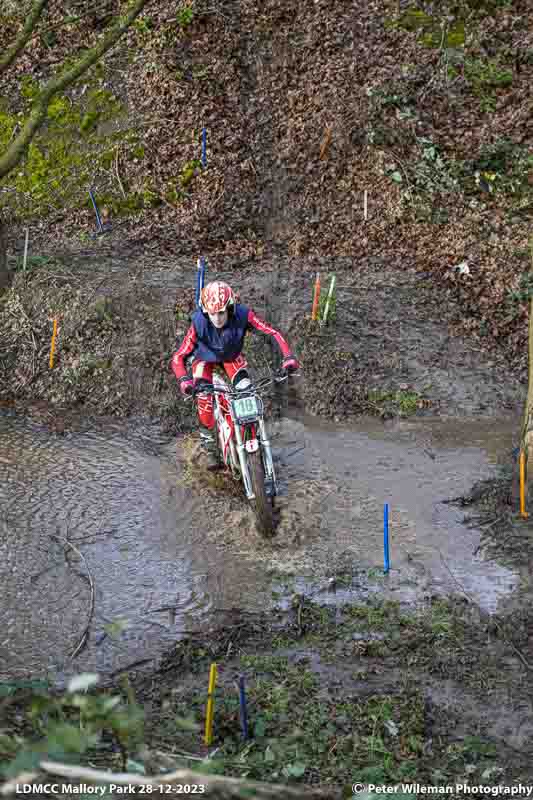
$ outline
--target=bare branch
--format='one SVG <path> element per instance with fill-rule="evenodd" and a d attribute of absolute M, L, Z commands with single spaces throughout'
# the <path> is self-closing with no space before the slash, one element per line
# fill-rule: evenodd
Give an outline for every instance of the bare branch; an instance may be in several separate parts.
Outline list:
<path fill-rule="evenodd" d="M 108 0 L 102 0 L 100 5 L 96 4 L 85 9 L 84 13 L 80 13 L 75 16 L 67 16 L 60 21 L 52 25 L 47 25 L 42 29 L 44 33 L 53 31 L 66 26 L 71 25 L 99 14 L 102 10 L 104 13 L 99 18 L 100 21 L 116 16 L 116 12 L 108 10 L 109 5 Z"/>
<path fill-rule="evenodd" d="M 228 800 L 245 796 L 252 796 L 260 800 L 290 800 L 302 800 L 310 798 L 327 798 L 333 800 L 340 797 L 341 792 L 330 786 L 326 791 L 306 786 L 292 786 L 250 782 L 234 778 L 197 772 L 183 769 L 170 773 L 148 777 L 136 774 L 104 772 L 89 768 L 48 761 L 41 761 L 40 766 L 46 773 L 84 782 L 107 784 L 114 784 L 118 786 L 151 786 L 155 787 L 168 785 L 187 784 L 191 785 L 200 784 L 204 786 L 210 797 Z M 1 793 L 7 793 L 6 789 L 13 781 L 0 788 Z"/>
<path fill-rule="evenodd" d="M 46 118 L 49 104 L 54 95 L 71 85 L 103 56 L 106 52 L 110 50 L 141 12 L 150 0 L 135 0 L 128 14 L 114 25 L 110 29 L 95 47 L 90 49 L 70 67 L 63 70 L 56 76 L 47 82 L 40 93 L 24 126 L 0 159 L 0 179 L 8 174 L 19 162 L 26 151 L 37 131 L 43 124 Z"/>
<path fill-rule="evenodd" d="M 87 578 L 90 589 L 90 596 L 88 616 L 86 624 L 78 643 L 69 657 L 73 660 L 83 648 L 86 643 L 89 631 L 89 628 L 93 617 L 94 611 L 95 591 L 93 578 L 88 566 L 85 556 L 66 538 L 58 536 L 52 535 L 52 538 L 71 548 L 79 557 L 82 560 L 87 571 Z"/>
<path fill-rule="evenodd" d="M 0 56 L 0 74 L 6 71 L 19 55 L 32 35 L 39 20 L 44 10 L 48 4 L 49 0 L 35 0 L 30 12 L 20 33 L 11 47 L 7 49 L 4 55 Z"/>

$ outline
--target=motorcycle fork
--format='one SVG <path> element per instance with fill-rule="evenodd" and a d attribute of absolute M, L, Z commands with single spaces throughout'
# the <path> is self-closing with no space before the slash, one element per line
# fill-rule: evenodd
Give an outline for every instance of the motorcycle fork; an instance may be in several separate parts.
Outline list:
<path fill-rule="evenodd" d="M 258 418 L 259 434 L 259 440 L 263 453 L 263 461 L 267 479 L 271 481 L 275 494 L 276 486 L 276 480 L 272 454 L 271 444 L 267 434 L 266 426 L 262 417 Z"/>
<path fill-rule="evenodd" d="M 242 436 L 240 426 L 234 422 L 234 432 L 237 445 L 237 452 L 241 469 L 242 477 L 246 496 L 249 501 L 255 498 L 252 487 L 245 451 L 245 445 Z"/>
<path fill-rule="evenodd" d="M 253 491 L 249 472 L 244 443 L 240 427 L 233 419 L 233 427 L 235 443 L 231 435 L 229 440 L 230 460 L 236 467 L 237 459 L 240 467 L 245 493 L 249 501 L 255 498 Z M 276 495 L 276 480 L 271 447 L 263 417 L 260 417 L 257 422 L 259 436 L 257 436 L 262 452 L 266 479 L 271 483 L 272 495 Z M 219 406 L 218 398 L 216 398 L 215 407 L 215 416 L 220 443 L 223 453 L 223 441 L 221 437 L 219 425 L 224 416 L 224 409 Z"/>
<path fill-rule="evenodd" d="M 268 439 L 266 426 L 262 417 L 257 420 L 258 431 L 255 431 L 255 435 L 261 448 L 266 481 L 270 484 L 270 494 L 274 496 L 277 492 L 275 472 L 274 467 L 270 440 Z M 246 462 L 245 445 L 243 442 L 240 428 L 235 425 L 235 430 L 239 453 L 242 457 Z M 249 474 L 246 463 L 246 474 L 243 470 L 243 476 L 245 473 L 249 481 Z M 249 499 L 253 499 L 253 495 L 247 495 Z M 239 444 L 242 446 L 239 451 Z"/>

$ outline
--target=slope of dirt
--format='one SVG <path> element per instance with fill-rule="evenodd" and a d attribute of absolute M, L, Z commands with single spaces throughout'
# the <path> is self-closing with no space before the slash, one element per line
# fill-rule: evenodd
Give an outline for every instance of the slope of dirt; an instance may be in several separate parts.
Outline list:
<path fill-rule="evenodd" d="M 349 259 L 298 259 L 296 271 L 293 260 L 273 255 L 243 263 L 239 258 L 219 258 L 217 275 L 234 283 L 243 301 L 284 331 L 303 364 L 302 379 L 296 382 L 294 401 L 313 413 L 341 421 L 362 413 L 378 415 L 502 416 L 510 411 L 518 415 L 524 389 L 501 353 L 488 354 L 477 342 L 460 336 L 458 311 L 447 305 L 445 291 L 434 287 L 412 270 L 391 269 L 380 258 L 363 263 Z M 0 328 L 4 356 L 0 364 L 0 398 L 17 406 L 40 407 L 57 420 L 64 416 L 65 409 L 83 408 L 85 413 L 121 416 L 140 412 L 164 421 L 173 431 L 189 428 L 191 407 L 181 402 L 174 377 L 169 368 L 171 353 L 186 331 L 194 301 L 195 270 L 186 259 L 172 261 L 144 256 L 131 260 L 117 254 L 114 258 L 95 251 L 59 259 L 24 278 L 21 274 L 4 300 Z M 312 283 L 317 267 L 325 277 L 335 271 L 337 278 L 337 299 L 329 324 L 322 326 L 310 321 Z M 280 358 L 267 337 L 250 334 L 244 349 L 253 367 L 261 372 L 275 367 Z M 49 368 L 52 317 L 57 315 L 60 321 L 54 368 Z"/>
<path fill-rule="evenodd" d="M 303 4 L 276 1 L 210 4 L 197 0 L 191 4 L 162 2 L 148 9 L 107 64 L 103 79 L 129 108 L 133 139 L 121 144 L 122 183 L 145 198 L 148 207 L 132 220 L 119 223 L 120 189 L 114 171 L 95 165 L 94 183 L 114 216 L 115 232 L 124 249 L 135 243 L 155 252 L 211 254 L 214 269 L 220 254 L 234 253 L 244 260 L 274 246 L 292 257 L 310 254 L 351 256 L 359 261 L 378 255 L 388 262 L 430 273 L 448 290 L 448 304 L 460 303 L 463 328 L 484 346 L 497 339 L 511 352 L 516 369 L 524 371 L 525 305 L 512 297 L 527 267 L 532 185 L 531 140 L 532 18 L 525 0 L 416 5 L 379 0 L 362 5 L 340 0 Z M 93 227 L 89 206 L 31 231 L 37 251 Z M 35 36 L 24 65 L 31 76 L 54 61 L 40 38 Z M 57 27 L 56 46 L 60 54 L 86 33 L 83 20 L 77 26 Z M 208 170 L 198 169 L 200 127 L 208 129 Z M 20 73 L 15 65 L 3 81 L 7 96 L 12 97 Z M 363 220 L 363 191 L 368 191 L 369 219 Z M 16 194 L 7 191 L 2 201 L 15 203 L 16 220 Z M 130 53 L 124 65 L 116 55 Z M 469 272 L 455 269 L 465 263 Z"/>

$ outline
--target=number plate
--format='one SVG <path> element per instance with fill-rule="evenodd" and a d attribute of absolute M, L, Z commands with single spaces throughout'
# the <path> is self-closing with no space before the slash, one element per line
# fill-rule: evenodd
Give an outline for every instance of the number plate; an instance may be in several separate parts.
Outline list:
<path fill-rule="evenodd" d="M 233 400 L 233 406 L 234 416 L 239 420 L 255 419 L 261 414 L 261 410 L 259 404 L 257 396 L 252 395 Z"/>

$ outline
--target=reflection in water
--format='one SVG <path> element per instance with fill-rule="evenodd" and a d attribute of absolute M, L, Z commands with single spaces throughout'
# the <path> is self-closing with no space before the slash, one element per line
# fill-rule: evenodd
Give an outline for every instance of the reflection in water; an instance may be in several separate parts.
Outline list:
<path fill-rule="evenodd" d="M 382 566 L 382 503 L 390 503 L 392 574 L 376 588 L 398 599 L 418 600 L 432 593 L 465 590 L 490 611 L 512 589 L 514 578 L 507 570 L 474 556 L 480 535 L 461 525 L 462 513 L 441 501 L 463 493 L 475 479 L 493 474 L 496 460 L 510 451 L 512 426 L 490 422 L 447 423 L 424 420 L 396 423 L 388 429 L 376 420 L 362 420 L 356 430 L 318 424 L 310 418 L 280 422 L 274 442 L 283 489 L 280 532 L 272 542 L 259 539 L 244 501 L 223 492 L 207 492 L 184 481 L 175 443 L 160 444 L 155 430 L 134 430 L 116 423 L 92 432 L 58 437 L 15 417 L 0 416 L 0 530 L 0 677 L 44 673 L 59 677 L 88 669 L 107 674 L 160 654 L 186 630 L 196 630 L 215 608 L 265 609 L 272 600 L 271 568 L 300 576 L 327 576 L 342 559 L 362 569 Z M 86 628 L 91 598 L 87 567 L 94 579 L 95 605 L 86 647 L 73 663 L 69 658 Z M 86 563 L 66 543 L 66 539 L 82 552 Z"/>

